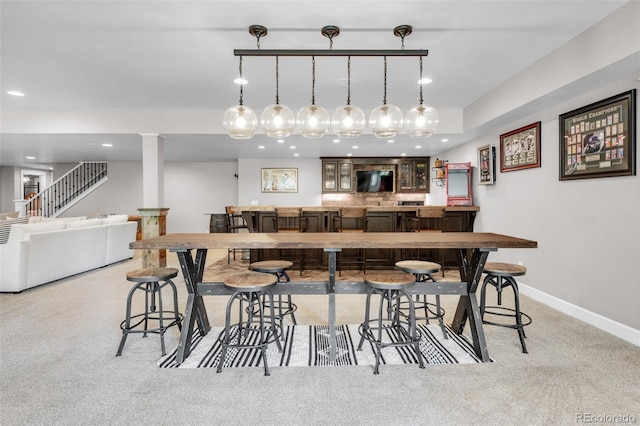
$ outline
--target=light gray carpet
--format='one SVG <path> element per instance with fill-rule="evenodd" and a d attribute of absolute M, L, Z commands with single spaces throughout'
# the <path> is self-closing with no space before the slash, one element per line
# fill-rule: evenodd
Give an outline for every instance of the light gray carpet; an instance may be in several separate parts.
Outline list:
<path fill-rule="evenodd" d="M 421 370 L 412 365 L 386 365 L 376 377 L 368 368 L 318 367 L 280 368 L 267 377 L 255 369 L 230 369 L 216 375 L 215 369 L 161 369 L 155 365 L 161 354 L 158 336 L 129 338 L 121 357 L 115 357 L 126 295 L 130 288 L 124 273 L 140 267 L 139 258 L 13 295 L 0 294 L 0 425 L 193 425 L 261 423 L 266 425 L 407 424 L 469 425 L 576 424 L 577 415 L 630 414 L 640 421 L 640 348 L 522 296 L 522 307 L 535 321 L 527 329 L 529 355 L 522 354 L 515 331 L 497 327 L 485 327 L 492 363 L 436 366 Z M 327 315 L 326 296 L 296 297 L 298 321 L 308 324 L 323 324 Z M 361 321 L 364 300 L 358 296 L 337 296 L 337 323 L 352 324 Z M 205 301 L 212 323 L 220 324 L 224 297 L 207 297 Z M 458 297 L 442 297 L 449 323 Z M 177 328 L 166 335 L 168 349 L 177 343 Z M 175 255 L 168 254 L 169 264 L 176 267 Z M 185 295 L 180 284 L 180 302 L 184 307 Z"/>

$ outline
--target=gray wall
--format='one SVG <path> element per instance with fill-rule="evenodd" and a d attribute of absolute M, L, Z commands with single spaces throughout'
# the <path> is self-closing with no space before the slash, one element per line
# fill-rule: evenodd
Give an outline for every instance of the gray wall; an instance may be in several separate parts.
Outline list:
<path fill-rule="evenodd" d="M 255 202 L 260 205 L 307 206 L 317 206 L 321 205 L 322 168 L 320 159 L 292 159 L 239 159 L 238 164 L 239 181 L 238 190 L 238 205 L 249 205 Z M 261 168 L 298 168 L 298 193 L 261 193 Z"/>
<path fill-rule="evenodd" d="M 551 110 L 541 111 L 523 119 L 488 131 L 474 141 L 444 153 L 439 157 L 454 162 L 471 161 L 477 168 L 477 148 L 486 144 L 493 144 L 499 152 L 499 135 L 537 121 L 542 121 L 541 167 L 503 173 L 498 172 L 496 184 L 488 186 L 473 184 L 474 204 L 481 206 L 475 225 L 475 230 L 503 233 L 538 241 L 538 250 L 502 250 L 489 256 L 491 261 L 522 262 L 528 267 L 527 274 L 520 280 L 532 289 L 528 294 L 586 320 L 590 318 L 603 327 L 617 327 L 611 320 L 632 328 L 629 334 L 638 339 L 640 323 L 640 180 L 638 176 L 559 181 L 559 124 L 558 115 L 639 86 L 637 80 L 627 79 L 592 91 L 579 98 L 564 101 Z"/>
<path fill-rule="evenodd" d="M 237 163 L 165 163 L 165 206 L 154 206 L 170 208 L 167 218 L 167 232 L 173 233 L 192 232 L 209 232 L 209 217 L 206 213 L 223 213 L 225 205 L 237 205 L 237 179 L 233 176 L 237 171 Z M 97 212 L 138 214 L 138 208 L 142 207 L 142 163 L 108 163 L 109 181 L 99 189 L 65 212 L 63 216 L 91 216 Z"/>

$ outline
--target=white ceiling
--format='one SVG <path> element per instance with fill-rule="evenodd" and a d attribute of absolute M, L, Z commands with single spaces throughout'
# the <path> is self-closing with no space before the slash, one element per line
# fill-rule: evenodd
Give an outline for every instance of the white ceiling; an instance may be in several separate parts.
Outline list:
<path fill-rule="evenodd" d="M 473 129 L 462 129 L 461 119 L 464 108 L 620 7 L 625 1 L 558 0 L 462 1 L 213 1 L 1 1 L 1 104 L 3 113 L 18 112 L 36 122 L 62 110 L 67 118 L 78 114 L 66 127 L 0 134 L 0 165 L 33 166 L 86 160 L 141 161 L 141 133 L 158 132 L 165 138 L 166 161 L 225 161 L 241 158 L 287 158 L 298 152 L 300 158 L 353 155 L 364 156 L 433 155 L 468 140 Z M 268 27 L 270 33 L 260 41 L 263 49 L 328 49 L 329 41 L 319 33 L 322 26 L 331 24 L 341 27 L 341 34 L 333 40 L 335 49 L 400 49 L 400 39 L 393 36 L 392 29 L 399 24 L 412 24 L 414 32 L 404 40 L 407 49 L 429 49 L 429 56 L 424 59 L 424 74 L 434 80 L 424 88 L 424 101 L 442 111 L 441 132 L 427 139 L 414 139 L 402 134 L 391 144 L 370 134 L 333 144 L 332 134 L 316 141 L 293 135 L 280 144 L 264 135 L 243 142 L 229 138 L 221 129 L 223 111 L 238 101 L 239 87 L 232 82 L 238 74 L 238 61 L 232 49 L 254 49 L 257 43 L 247 30 L 253 23 Z M 273 57 L 245 57 L 243 63 L 245 103 L 259 112 L 275 99 L 275 70 Z M 280 101 L 295 111 L 311 102 L 311 59 L 282 57 L 280 61 Z M 368 112 L 382 102 L 383 70 L 381 58 L 352 58 L 352 102 Z M 331 111 L 346 102 L 346 58 L 316 58 L 316 102 Z M 388 101 L 406 110 L 418 103 L 418 58 L 388 58 Z M 197 122 L 193 131 L 165 132 L 161 120 L 156 127 L 127 125 L 128 131 L 101 118 L 121 110 L 156 116 L 163 110 L 169 122 L 182 111 L 196 111 L 211 123 Z M 9 96 L 7 90 L 21 90 L 25 97 Z M 34 155 L 37 160 L 25 161 L 25 155 Z M 82 131 L 83 126 L 101 131 Z M 110 148 L 101 147 L 102 142 L 114 145 Z"/>

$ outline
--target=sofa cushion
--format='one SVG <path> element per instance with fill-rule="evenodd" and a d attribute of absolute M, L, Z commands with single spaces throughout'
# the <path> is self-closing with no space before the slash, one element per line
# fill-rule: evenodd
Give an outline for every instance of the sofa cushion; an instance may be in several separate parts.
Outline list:
<path fill-rule="evenodd" d="M 102 225 L 103 219 L 85 219 L 87 220 L 82 220 L 76 221 L 66 222 L 66 229 L 85 228 L 83 227 L 97 226 Z"/>
<path fill-rule="evenodd" d="M 5 220 L 11 218 L 17 218 L 19 214 L 18 210 L 14 212 L 12 212 L 0 213 L 0 220 Z"/>
<path fill-rule="evenodd" d="M 127 222 L 128 220 L 128 215 L 126 214 L 122 214 L 120 215 L 110 215 L 103 219 L 102 218 L 102 223 L 105 224 L 110 224 Z"/>
<path fill-rule="evenodd" d="M 26 236 L 33 233 L 38 233 L 65 229 L 65 223 L 61 221 L 49 221 L 51 222 L 46 222 L 31 224 L 17 224 L 12 226 L 8 240 L 8 242 L 19 241 L 25 239 Z"/>
<path fill-rule="evenodd" d="M 23 224 L 27 224 L 29 219 L 28 217 L 24 217 L 18 218 L 7 219 L 0 221 L 0 244 L 4 244 L 7 243 L 12 225 Z"/>

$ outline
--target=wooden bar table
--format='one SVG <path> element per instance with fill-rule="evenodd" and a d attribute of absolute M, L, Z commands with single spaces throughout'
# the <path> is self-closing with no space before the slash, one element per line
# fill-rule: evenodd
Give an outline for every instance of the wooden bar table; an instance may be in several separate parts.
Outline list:
<path fill-rule="evenodd" d="M 211 328 L 202 298 L 206 295 L 231 295 L 221 282 L 203 282 L 207 249 L 322 249 L 328 253 L 329 260 L 327 281 L 281 283 L 273 289 L 274 294 L 328 294 L 329 302 L 328 322 L 330 334 L 330 360 L 335 360 L 336 339 L 335 334 L 335 294 L 365 294 L 366 290 L 363 281 L 336 281 L 336 253 L 346 248 L 386 248 L 391 249 L 418 248 L 455 249 L 458 254 L 461 282 L 439 282 L 417 283 L 409 292 L 413 294 L 459 295 L 460 297 L 451 327 L 457 333 L 461 335 L 468 319 L 475 352 L 484 363 L 490 360 L 483 329 L 476 293 L 488 254 L 501 248 L 536 248 L 538 242 L 494 233 L 455 232 L 451 233 L 368 233 L 251 233 L 223 234 L 197 233 L 169 234 L 130 243 L 131 249 L 166 249 L 177 253 L 188 293 L 181 335 L 175 360 L 180 364 L 190 353 L 193 333 L 196 322 L 201 335 L 207 334 Z M 196 250 L 195 260 L 191 253 Z"/>

